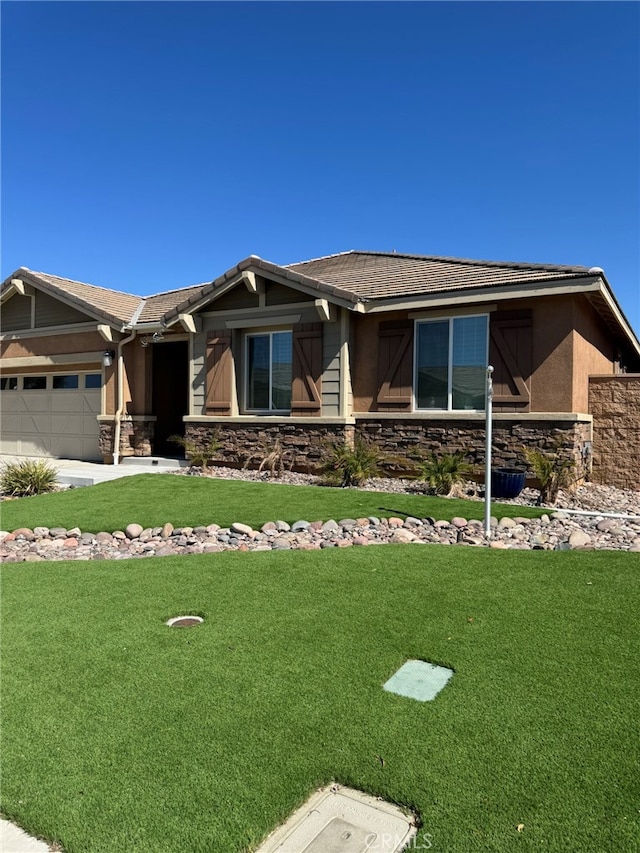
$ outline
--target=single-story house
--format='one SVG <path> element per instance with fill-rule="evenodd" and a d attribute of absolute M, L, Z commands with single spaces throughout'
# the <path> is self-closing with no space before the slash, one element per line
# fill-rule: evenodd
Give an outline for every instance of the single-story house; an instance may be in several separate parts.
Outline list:
<path fill-rule="evenodd" d="M 390 454 L 406 457 L 417 450 L 464 449 L 474 462 L 484 457 L 485 366 L 493 365 L 494 454 L 499 462 L 521 458 L 523 446 L 553 447 L 559 442 L 586 471 L 591 462 L 592 417 L 589 411 L 589 377 L 640 371 L 640 345 L 601 268 L 496 262 L 378 252 L 351 251 L 283 266 L 250 256 L 212 281 L 144 298 L 20 267 L 1 284 L 0 387 L 2 453 L 117 461 L 126 456 L 177 455 L 179 448 L 168 438 L 179 433 L 200 444 L 217 435 L 220 459 L 239 465 L 279 440 L 300 469 L 315 469 L 326 454 L 327 443 L 365 435 Z"/>

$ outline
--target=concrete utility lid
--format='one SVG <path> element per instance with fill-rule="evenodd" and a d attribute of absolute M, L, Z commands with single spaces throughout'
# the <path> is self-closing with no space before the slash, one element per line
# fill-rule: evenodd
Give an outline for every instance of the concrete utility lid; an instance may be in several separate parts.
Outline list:
<path fill-rule="evenodd" d="M 453 674 L 452 670 L 420 660 L 410 659 L 383 685 L 384 689 L 402 696 L 422 701 L 431 701 L 445 686 Z"/>
<path fill-rule="evenodd" d="M 355 790 L 335 785 L 317 792 L 259 847 L 256 853 L 401 853 L 417 833 L 411 816 L 406 816 L 398 807 Z"/>

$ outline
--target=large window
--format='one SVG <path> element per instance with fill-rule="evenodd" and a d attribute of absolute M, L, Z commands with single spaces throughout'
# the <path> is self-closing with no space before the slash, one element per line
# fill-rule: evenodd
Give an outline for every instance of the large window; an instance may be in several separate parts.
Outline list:
<path fill-rule="evenodd" d="M 420 410 L 483 410 L 485 406 L 486 367 L 488 356 L 488 316 L 478 316 L 450 318 L 418 322 L 416 328 L 416 351 L 415 392 L 416 408 Z"/>
<path fill-rule="evenodd" d="M 291 406 L 292 360 L 292 333 L 288 331 L 247 335 L 246 360 L 247 365 L 246 402 L 246 409 L 254 411 L 289 411 Z"/>

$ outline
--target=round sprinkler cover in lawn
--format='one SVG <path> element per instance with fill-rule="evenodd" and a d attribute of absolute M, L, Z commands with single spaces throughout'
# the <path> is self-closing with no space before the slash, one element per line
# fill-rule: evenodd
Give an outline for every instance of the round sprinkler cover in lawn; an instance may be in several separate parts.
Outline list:
<path fill-rule="evenodd" d="M 177 616 L 170 619 L 165 623 L 167 626 L 181 628 L 194 627 L 204 622 L 202 617 L 191 615 L 185 615 L 183 616 Z"/>

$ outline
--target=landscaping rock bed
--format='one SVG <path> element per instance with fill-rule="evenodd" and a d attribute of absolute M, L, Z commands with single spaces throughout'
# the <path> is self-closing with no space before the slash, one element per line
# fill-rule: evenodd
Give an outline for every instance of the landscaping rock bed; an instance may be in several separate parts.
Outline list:
<path fill-rule="evenodd" d="M 224 529 L 215 524 L 193 528 L 175 528 L 170 524 L 145 530 L 136 524 L 129 525 L 125 531 L 84 533 L 78 529 L 48 528 L 20 529 L 10 533 L 0 533 L 0 561 L 7 563 L 73 559 L 84 560 L 118 559 L 191 554 L 213 554 L 225 551 L 310 550 L 330 548 L 359 547 L 375 544 L 445 544 L 463 546 L 481 546 L 499 549 L 542 550 L 604 549 L 640 552 L 640 520 L 569 517 L 560 511 L 539 519 L 505 518 L 493 523 L 491 539 L 486 539 L 481 520 L 455 518 L 450 521 L 413 518 L 368 518 L 316 521 L 301 520 L 292 525 L 282 521 L 267 522 L 257 531 L 239 521 Z"/>
<path fill-rule="evenodd" d="M 317 521 L 300 520 L 291 525 L 283 521 L 267 522 L 258 531 L 239 521 L 224 529 L 214 523 L 207 526 L 174 528 L 172 524 L 144 529 L 134 521 L 123 531 L 88 533 L 76 528 L 22 528 L 12 532 L 0 531 L 0 562 L 38 562 L 48 560 L 95 560 L 210 553 L 229 551 L 306 550 L 367 546 L 373 544 L 442 544 L 524 550 L 558 550 L 595 549 L 640 552 L 640 496 L 637 492 L 587 484 L 570 493 L 560 493 L 559 507 L 634 515 L 627 518 L 609 518 L 602 514 L 586 516 L 565 514 L 560 508 L 535 519 L 520 517 L 492 520 L 492 536 L 488 539 L 484 536 L 483 506 L 479 503 L 477 519 L 454 518 L 450 522 L 431 518 L 366 518 Z M 285 474 L 282 478 L 271 479 L 267 474 L 244 470 L 214 469 L 205 475 L 245 480 L 268 479 L 273 483 L 304 484 L 318 483 L 317 478 L 300 474 Z M 378 479 L 368 481 L 364 488 L 375 491 L 414 492 L 423 490 L 415 481 Z M 535 502 L 538 493 L 527 488 L 518 498 L 504 503 L 523 505 Z M 478 498 L 477 486 L 469 482 L 459 496 Z M 191 470 L 191 475 L 203 473 Z"/>

